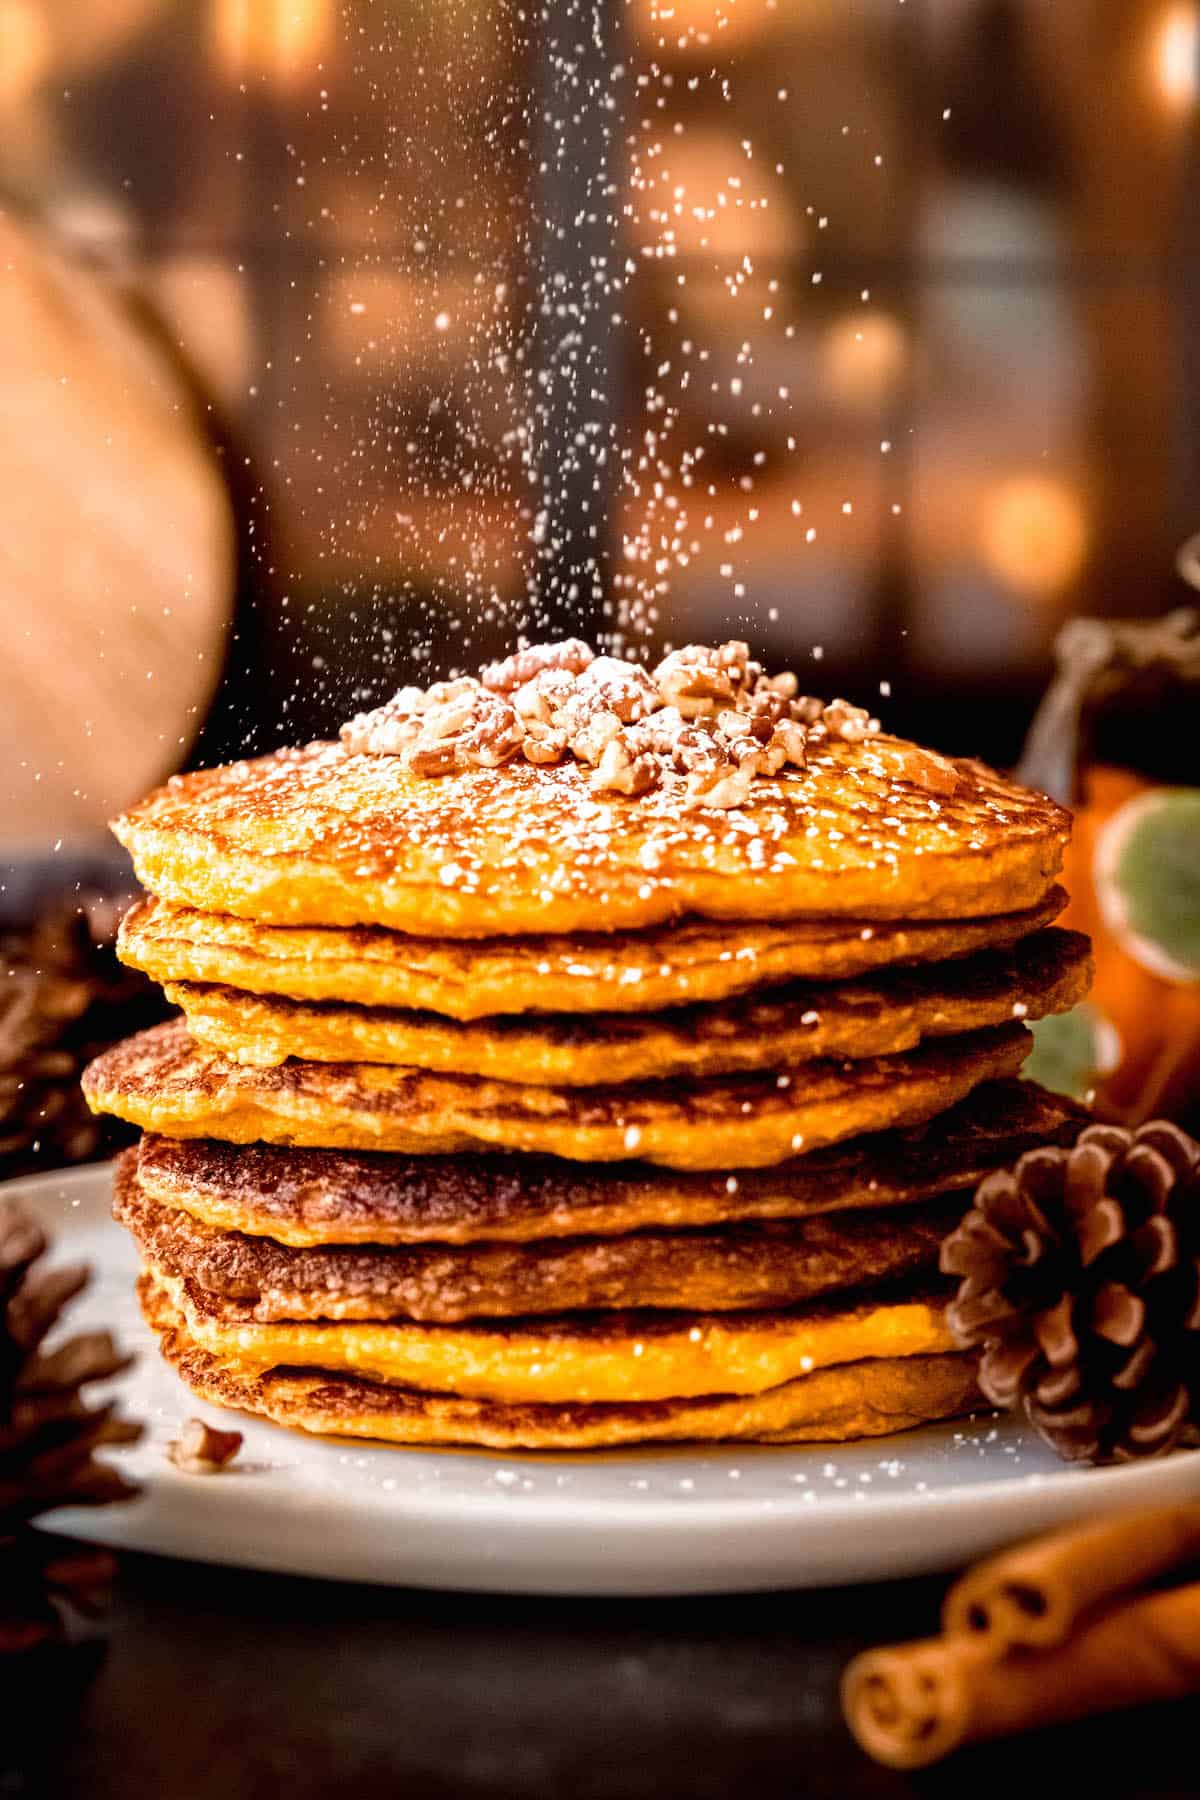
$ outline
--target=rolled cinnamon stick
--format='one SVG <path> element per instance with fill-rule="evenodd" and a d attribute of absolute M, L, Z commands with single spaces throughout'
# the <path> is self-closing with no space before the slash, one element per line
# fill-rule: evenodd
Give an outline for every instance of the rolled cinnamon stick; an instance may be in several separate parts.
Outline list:
<path fill-rule="evenodd" d="M 925 1766 L 966 1745 L 1101 1713 L 1200 1693 L 1200 1587 L 1199 1583 L 1138 1598 L 1099 1616 L 1067 1644 L 1045 1652 L 1017 1651 L 998 1660 L 977 1637 L 957 1635 L 866 1653 L 850 1664 L 843 1681 L 843 1705 L 848 1726 L 864 1750 L 884 1764 L 904 1770 Z"/>
<path fill-rule="evenodd" d="M 1133 1511 L 1058 1530 L 990 1558 L 967 1572 L 946 1596 L 941 1617 L 944 1632 L 975 1637 L 996 1657 L 1016 1647 L 1047 1648 L 1063 1642 L 1086 1614 L 1150 1583 L 1169 1570 L 1200 1558 L 1200 1502 Z"/>

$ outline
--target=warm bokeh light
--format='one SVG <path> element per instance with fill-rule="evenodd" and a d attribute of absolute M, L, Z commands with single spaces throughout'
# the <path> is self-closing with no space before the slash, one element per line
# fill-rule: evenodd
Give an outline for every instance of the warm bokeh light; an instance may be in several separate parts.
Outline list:
<path fill-rule="evenodd" d="M 742 48 L 770 25 L 775 8 L 771 0 L 638 0 L 634 10 L 634 26 L 639 37 L 655 44 L 665 43 L 681 49 Z"/>
<path fill-rule="evenodd" d="M 53 46 L 44 11 L 30 0 L 0 0 L 0 105 L 11 105 L 24 99 L 35 89 L 49 66 Z"/>
<path fill-rule="evenodd" d="M 1200 7 L 1189 2 L 1170 5 L 1164 12 L 1154 32 L 1152 46 L 1152 65 L 1156 87 L 1163 102 L 1172 111 L 1183 112 L 1195 103 L 1200 85 Z"/>
<path fill-rule="evenodd" d="M 217 0 L 214 16 L 215 49 L 220 63 L 230 76 L 261 75 L 283 88 L 296 85 L 317 74 L 321 59 L 329 55 L 335 41 L 337 21 L 337 0 Z"/>
<path fill-rule="evenodd" d="M 839 403 L 855 410 L 872 410 L 892 394 L 908 363 L 908 342 L 906 332 L 896 319 L 886 312 L 858 313 L 833 320 L 824 334 L 821 353 L 823 373 L 830 392 Z"/>
<path fill-rule="evenodd" d="M 753 158 L 733 132 L 692 131 L 639 160 L 632 176 L 631 224 L 639 242 L 659 256 L 697 258 L 717 262 L 794 255 L 803 248 L 805 232 L 796 214 L 785 182 L 765 158 Z"/>
<path fill-rule="evenodd" d="M 984 563 L 1006 586 L 1031 598 L 1046 599 L 1062 592 L 1080 573 L 1089 546 L 1089 529 L 1084 502 L 1077 489 L 1064 480 L 1039 474 L 1009 478 L 997 484 L 984 496 L 980 520 L 980 550 Z"/>

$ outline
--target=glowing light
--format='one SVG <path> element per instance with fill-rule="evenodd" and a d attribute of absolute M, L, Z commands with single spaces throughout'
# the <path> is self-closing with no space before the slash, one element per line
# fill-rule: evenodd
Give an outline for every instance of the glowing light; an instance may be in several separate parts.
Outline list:
<path fill-rule="evenodd" d="M 1173 4 L 1162 14 L 1152 41 L 1152 64 L 1155 83 L 1162 101 L 1172 111 L 1183 112 L 1195 103 L 1200 83 L 1200 9 L 1195 4 Z"/>
<path fill-rule="evenodd" d="M 887 313 L 850 314 L 832 323 L 826 332 L 822 349 L 822 365 L 829 388 L 839 402 L 855 409 L 871 409 L 887 398 L 903 374 L 908 360 L 908 341 L 903 327 Z"/>
<path fill-rule="evenodd" d="M 769 0 L 640 0 L 633 17 L 638 36 L 653 42 L 673 44 L 682 49 L 716 46 L 726 49 L 736 42 L 740 46 L 751 40 L 769 26 L 773 9 Z"/>
<path fill-rule="evenodd" d="M 1011 478 L 998 484 L 985 499 L 980 520 L 980 550 L 984 562 L 1005 585 L 1028 597 L 1044 599 L 1060 592 L 1079 576 L 1088 550 L 1090 534 L 1084 504 L 1077 490 L 1063 480 L 1038 474 Z"/>
<path fill-rule="evenodd" d="M 11 104 L 25 99 L 39 83 L 49 64 L 51 56 L 50 32 L 43 14 L 25 0 L 0 0 L 0 103 Z"/>
<path fill-rule="evenodd" d="M 214 16 L 214 40 L 218 60 L 230 75 L 261 74 L 284 88 L 316 75 L 322 58 L 328 56 L 335 40 L 336 0 L 217 0 Z"/>

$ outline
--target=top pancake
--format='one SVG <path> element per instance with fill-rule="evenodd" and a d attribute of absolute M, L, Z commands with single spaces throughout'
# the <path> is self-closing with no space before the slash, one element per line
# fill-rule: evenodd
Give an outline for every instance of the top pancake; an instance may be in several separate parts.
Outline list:
<path fill-rule="evenodd" d="M 290 999 L 424 1010 L 462 1021 L 525 1013 L 646 1012 L 693 1002 L 722 1000 L 790 980 L 844 981 L 896 966 L 937 963 L 1009 946 L 1051 924 L 1067 903 L 1065 890 L 1055 886 L 1035 908 L 989 918 L 903 923 L 841 919 L 722 923 L 697 919 L 637 932 L 459 940 L 417 938 L 378 927 L 278 927 L 149 899 L 136 903 L 122 922 L 118 946 L 122 960 L 162 983 L 193 982 Z"/>
<path fill-rule="evenodd" d="M 756 781 L 748 805 L 728 811 L 682 807 L 676 790 L 662 786 L 636 797 L 591 790 L 586 768 L 572 761 L 542 768 L 521 761 L 431 778 L 415 776 L 394 756 L 350 753 L 340 745 L 322 744 L 174 778 L 114 826 L 149 891 L 176 904 L 278 925 L 376 925 L 416 935 L 455 937 L 640 929 L 693 913 L 714 919 L 853 918 L 868 920 L 973 918 L 1036 908 L 1054 883 L 1069 832 L 1068 814 L 1047 799 L 1017 787 L 976 762 L 955 763 L 960 785 L 954 795 L 935 794 L 907 776 L 909 746 L 884 736 L 855 743 L 833 738 L 812 751 L 806 769 Z"/>

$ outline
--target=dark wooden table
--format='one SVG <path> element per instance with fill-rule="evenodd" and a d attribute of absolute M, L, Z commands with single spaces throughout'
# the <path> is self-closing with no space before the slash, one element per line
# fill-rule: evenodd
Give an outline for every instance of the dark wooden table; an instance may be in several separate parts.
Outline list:
<path fill-rule="evenodd" d="M 877 1797 L 1006 1793 L 1013 1800 L 1039 1800 L 1067 1778 L 1080 1799 L 1177 1800 L 1200 1793 L 1200 1707 L 1161 1708 L 975 1752 L 915 1778 L 878 1769 L 859 1754 L 842 1727 L 836 1689 L 844 1661 L 860 1646 L 929 1630 L 935 1619 L 942 1584 L 923 1582 L 814 1593 L 689 1600 L 559 1601 L 430 1594 L 311 1582 L 146 1558 L 126 1561 L 107 1652 L 77 1704 L 58 1704 L 45 1724 L 23 1707 L 0 1747 L 0 1795 L 69 1795 L 91 1800 L 308 1800 L 327 1795 L 414 1800 L 767 1800 L 792 1795 Z"/>

